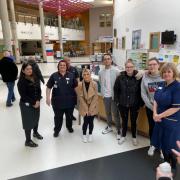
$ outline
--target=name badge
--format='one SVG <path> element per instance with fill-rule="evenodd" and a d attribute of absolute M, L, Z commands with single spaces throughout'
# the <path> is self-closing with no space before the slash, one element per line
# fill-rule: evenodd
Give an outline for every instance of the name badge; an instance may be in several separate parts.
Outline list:
<path fill-rule="evenodd" d="M 70 78 L 66 78 L 67 85 L 68 83 L 69 85 L 69 82 Z"/>
<path fill-rule="evenodd" d="M 58 88 L 57 83 L 57 81 L 55 81 L 55 83 L 53 87 L 56 88 Z"/>
<path fill-rule="evenodd" d="M 28 106 L 29 108 L 30 105 L 31 104 L 26 102 L 25 105 L 26 106 Z"/>

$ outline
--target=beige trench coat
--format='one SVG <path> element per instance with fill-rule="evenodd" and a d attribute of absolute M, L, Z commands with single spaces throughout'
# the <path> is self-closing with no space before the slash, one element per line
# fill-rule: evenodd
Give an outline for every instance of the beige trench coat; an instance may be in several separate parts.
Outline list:
<path fill-rule="evenodd" d="M 77 88 L 76 91 L 78 95 L 79 101 L 79 113 L 81 116 L 85 116 L 88 112 L 91 116 L 99 114 L 98 113 L 98 96 L 97 83 L 94 81 L 90 81 L 90 83 L 89 88 L 87 93 L 86 88 L 84 82 L 85 81 L 83 81 L 79 83 Z"/>

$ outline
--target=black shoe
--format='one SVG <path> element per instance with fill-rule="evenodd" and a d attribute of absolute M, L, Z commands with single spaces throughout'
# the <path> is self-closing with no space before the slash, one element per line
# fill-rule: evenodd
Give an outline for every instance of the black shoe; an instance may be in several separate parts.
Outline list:
<path fill-rule="evenodd" d="M 11 102 L 10 104 L 6 104 L 6 107 L 10 107 L 14 105 L 12 104 Z"/>
<path fill-rule="evenodd" d="M 54 133 L 53 135 L 55 138 L 59 136 L 59 133 L 55 132 Z"/>
<path fill-rule="evenodd" d="M 73 128 L 68 128 L 69 133 L 73 133 L 74 132 Z"/>
<path fill-rule="evenodd" d="M 38 132 L 37 133 L 33 133 L 33 137 L 38 138 L 36 139 L 42 140 L 43 138 Z"/>
<path fill-rule="evenodd" d="M 32 147 L 38 147 L 38 144 L 35 143 L 31 140 L 27 142 L 25 142 L 25 146 Z"/>
<path fill-rule="evenodd" d="M 73 115 L 72 120 L 76 121 L 76 116 L 75 118 Z"/>

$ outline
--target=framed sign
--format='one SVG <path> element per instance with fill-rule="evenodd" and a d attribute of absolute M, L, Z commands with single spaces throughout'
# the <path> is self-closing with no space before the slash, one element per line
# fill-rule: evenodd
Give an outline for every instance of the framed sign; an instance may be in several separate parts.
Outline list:
<path fill-rule="evenodd" d="M 132 34 L 132 49 L 140 49 L 141 41 L 141 30 L 135 30 L 137 31 L 133 31 Z"/>

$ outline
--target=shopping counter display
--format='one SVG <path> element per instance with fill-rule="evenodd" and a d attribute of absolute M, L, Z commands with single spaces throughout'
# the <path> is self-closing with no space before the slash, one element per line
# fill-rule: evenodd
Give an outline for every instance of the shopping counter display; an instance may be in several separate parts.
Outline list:
<path fill-rule="evenodd" d="M 148 136 L 148 121 L 146 116 L 146 112 L 144 107 L 141 107 L 139 113 L 137 123 L 137 127 L 138 133 L 144 136 Z M 100 119 L 105 120 L 106 120 L 106 114 L 104 105 L 103 100 L 103 98 L 100 93 L 100 86 L 98 78 L 98 76 L 92 74 L 92 79 L 97 82 L 98 86 L 98 91 L 99 91 L 98 95 L 99 99 L 98 97 L 99 111 L 99 115 Z M 129 129 L 130 127 L 130 119 L 129 121 Z"/>

